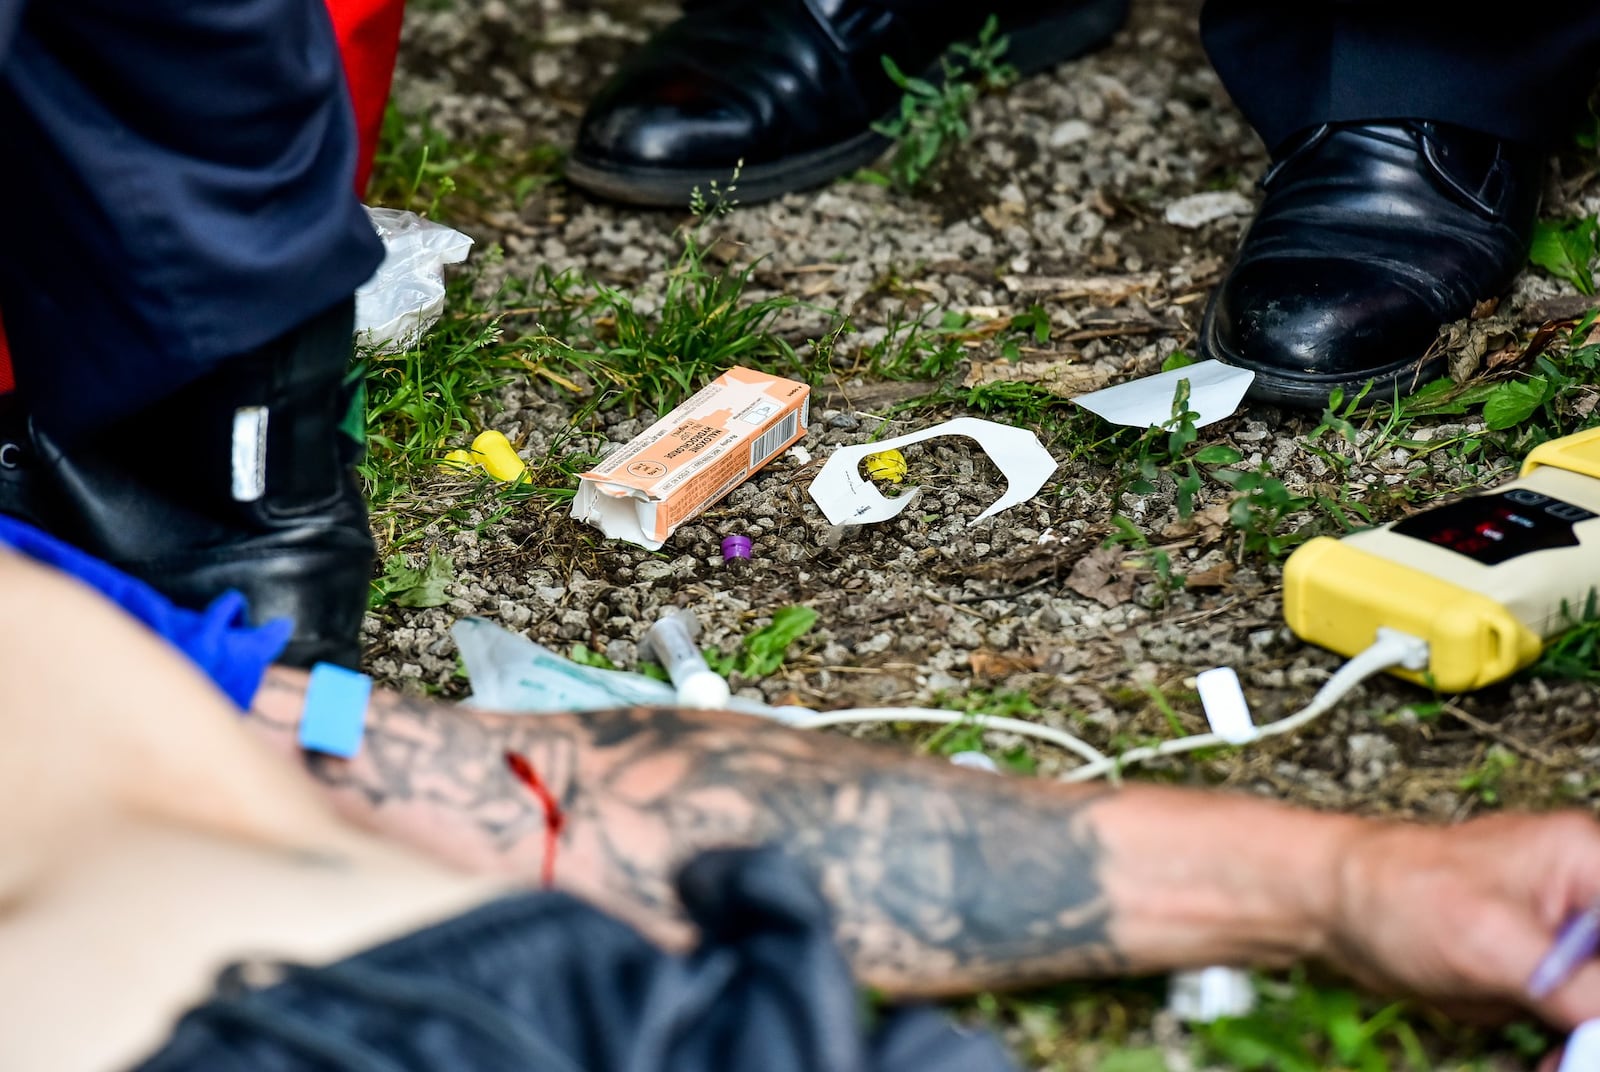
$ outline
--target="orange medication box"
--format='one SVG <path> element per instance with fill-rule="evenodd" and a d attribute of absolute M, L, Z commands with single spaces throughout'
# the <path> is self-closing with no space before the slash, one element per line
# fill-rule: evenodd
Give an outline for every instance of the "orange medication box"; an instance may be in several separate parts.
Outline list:
<path fill-rule="evenodd" d="M 757 470 L 805 435 L 810 388 L 805 384 L 737 366 L 722 375 L 581 476 L 570 516 L 599 527 L 607 535 L 657 550 L 677 527 L 723 497 Z"/>

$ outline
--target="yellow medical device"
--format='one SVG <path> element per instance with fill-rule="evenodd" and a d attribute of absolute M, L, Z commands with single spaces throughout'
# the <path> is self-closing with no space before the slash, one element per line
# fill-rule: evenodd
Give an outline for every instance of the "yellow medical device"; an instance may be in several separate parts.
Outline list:
<path fill-rule="evenodd" d="M 1468 691 L 1505 678 L 1536 660 L 1545 641 L 1572 623 L 1600 583 L 1600 427 L 1546 443 L 1528 454 L 1518 478 L 1487 492 L 1433 507 L 1396 522 L 1336 539 L 1322 537 L 1311 540 L 1289 557 L 1284 573 L 1284 613 L 1289 626 L 1300 638 L 1349 657 L 1371 647 L 1381 626 L 1427 641 L 1429 658 L 1425 670 L 1390 669 L 1399 676 L 1449 692 Z"/>

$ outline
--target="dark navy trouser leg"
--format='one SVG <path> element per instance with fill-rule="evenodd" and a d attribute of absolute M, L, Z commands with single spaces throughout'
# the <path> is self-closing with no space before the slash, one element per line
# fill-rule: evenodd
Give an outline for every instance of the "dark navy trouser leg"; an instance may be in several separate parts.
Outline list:
<path fill-rule="evenodd" d="M 1270 149 L 1282 145 L 1297 132 L 1324 122 L 1385 119 L 1426 119 L 1456 124 L 1508 140 L 1544 146 L 1562 144 L 1600 73 L 1600 4 L 1590 0 L 1535 0 L 1489 8 L 1430 0 L 1316 0 L 1302 4 L 1275 0 L 1207 0 L 1200 21 L 1205 47 L 1226 88 Z"/>
<path fill-rule="evenodd" d="M 39 422 L 64 439 L 103 426 L 164 397 L 226 358 L 262 345 L 346 297 L 375 269 L 382 251 L 352 190 L 356 137 L 336 43 L 322 0 L 0 0 L 0 299 L 13 349 L 19 388 Z"/>

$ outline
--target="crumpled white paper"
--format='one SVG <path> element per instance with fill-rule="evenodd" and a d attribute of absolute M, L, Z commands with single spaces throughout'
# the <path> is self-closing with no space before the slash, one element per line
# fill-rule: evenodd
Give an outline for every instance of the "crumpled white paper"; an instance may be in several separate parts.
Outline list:
<path fill-rule="evenodd" d="M 833 453 L 807 491 L 833 525 L 877 523 L 893 518 L 906 509 L 917 496 L 912 494 L 891 499 L 883 495 L 871 481 L 860 474 L 859 462 L 868 455 L 947 435 L 965 435 L 977 441 L 1009 483 L 1006 492 L 971 523 L 975 524 L 1034 496 L 1056 470 L 1057 463 L 1032 431 L 981 419 L 964 417 L 893 439 L 843 447 Z"/>
<path fill-rule="evenodd" d="M 355 333 L 357 345 L 381 353 L 397 353 L 416 347 L 424 331 L 437 321 L 443 310 L 445 295 L 443 265 L 464 261 L 473 242 L 469 236 L 408 211 L 367 207 L 368 216 L 386 246 L 385 258 L 373 276 L 356 291 Z"/>
<path fill-rule="evenodd" d="M 1238 409 L 1255 375 L 1253 371 L 1230 366 L 1214 360 L 1207 360 L 1074 397 L 1072 401 L 1112 423 L 1141 429 L 1165 424 L 1172 419 L 1172 403 L 1180 380 L 1188 379 L 1190 386 L 1189 409 L 1198 414 L 1193 426 L 1200 428 L 1232 416 Z"/>

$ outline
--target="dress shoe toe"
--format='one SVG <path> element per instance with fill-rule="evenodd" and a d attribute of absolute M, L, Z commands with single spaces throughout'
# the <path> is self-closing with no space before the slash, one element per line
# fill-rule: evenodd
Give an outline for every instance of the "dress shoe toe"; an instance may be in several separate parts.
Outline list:
<path fill-rule="evenodd" d="M 1373 380 L 1409 388 L 1411 379 L 1425 371 L 1426 355 L 1441 326 L 1428 302 L 1411 291 L 1381 267 L 1347 260 L 1256 261 L 1233 273 L 1218 290 L 1212 312 L 1214 338 L 1227 340 L 1227 359 L 1275 380 L 1273 400 L 1314 406 L 1323 404 L 1333 389 Z"/>
<path fill-rule="evenodd" d="M 1526 262 L 1543 170 L 1539 153 L 1474 132 L 1422 121 L 1327 125 L 1310 132 L 1276 162 L 1263 181 L 1266 194 L 1223 283 L 1213 293 L 1201 329 L 1202 354 L 1255 372 L 1252 397 L 1299 407 L 1320 408 L 1337 388 L 1348 397 L 1368 386 L 1377 398 L 1414 389 L 1442 370 L 1446 358 L 1434 345 L 1441 326 L 1466 317 L 1478 302 L 1504 292 Z"/>

